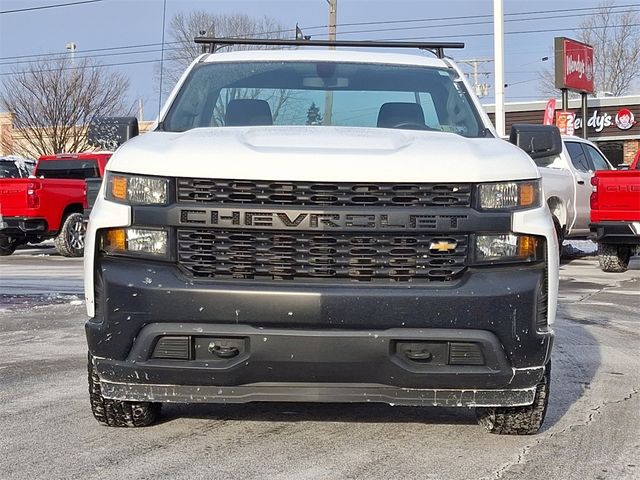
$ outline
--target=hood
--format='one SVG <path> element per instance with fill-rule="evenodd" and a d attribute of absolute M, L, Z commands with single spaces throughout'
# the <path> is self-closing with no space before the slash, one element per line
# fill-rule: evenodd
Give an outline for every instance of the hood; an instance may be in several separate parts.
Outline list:
<path fill-rule="evenodd" d="M 332 127 L 313 126 L 307 127 L 270 127 L 253 127 L 199 128 L 180 133 L 166 132 L 151 132 L 127 141 L 111 158 L 108 170 L 161 176 L 259 180 L 357 182 L 481 182 L 536 178 L 540 176 L 533 162 L 522 150 L 498 138 L 467 138 L 451 133 L 370 128 Z"/>

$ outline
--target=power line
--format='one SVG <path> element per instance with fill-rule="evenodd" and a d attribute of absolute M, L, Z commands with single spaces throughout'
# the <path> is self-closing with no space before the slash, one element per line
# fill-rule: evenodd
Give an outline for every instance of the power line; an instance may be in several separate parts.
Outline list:
<path fill-rule="evenodd" d="M 376 25 L 385 25 L 403 23 L 438 22 L 448 20 L 457 20 L 487 18 L 493 17 L 491 15 L 470 15 L 466 16 L 461 16 L 443 17 L 439 19 L 410 19 L 368 22 L 338 23 L 337 27 L 353 26 Z M 601 7 L 583 7 L 585 8 L 560 9 L 545 11 L 518 12 L 505 14 L 505 16 L 548 14 L 567 12 L 588 11 L 597 10 Z M 114 50 L 161 46 L 161 43 L 144 43 L 146 44 L 129 45 L 91 49 L 85 50 L 81 53 L 110 51 Z M 23 55 L 0 57 L 0 61 L 15 59 L 34 58 L 45 56 L 61 56 L 67 54 L 64 52 L 53 54 L 41 54 Z M 446 27 L 457 26 L 465 26 L 477 24 L 481 24 L 481 22 L 470 22 L 466 23 L 426 26 L 422 27 L 417 26 L 409 27 L 409 29 Z M 251 33 L 245 35 L 249 36 L 277 34 L 292 32 L 296 29 L 283 29 L 274 31 Z M 41 7 L 32 7 L 35 8 L 51 8 L 57 6 L 62 6 L 100 1 L 105 0 L 83 0 L 85 1 Z M 609 7 L 613 9 L 621 9 L 629 7 L 639 7 L 640 4 L 634 4 L 617 5 Z M 318 25 L 316 26 L 304 27 L 304 30 L 326 29 L 327 25 Z M 581 17 L 589 14 L 573 14 L 564 16 L 557 16 L 554 18 Z M 534 19 L 513 19 L 506 22 L 533 20 Z M 166 42 L 164 45 L 179 44 L 183 42 Z M 384 29 L 374 29 L 369 32 L 378 32 L 385 31 Z M 348 34 L 357 32 L 341 32 L 341 34 Z M 388 29 L 392 31 L 400 29 Z M 121 53 L 115 53 L 112 55 L 117 55 Z M 540 19 L 547 19 L 547 16 Z M 8 11 L 3 13 L 13 12 Z"/>
<path fill-rule="evenodd" d="M 95 52 L 102 52 L 114 50 L 120 50 L 167 45 L 175 45 L 180 44 L 184 42 L 162 42 L 99 48 L 86 50 L 82 53 Z M 552 29 L 543 29 L 505 32 L 505 35 L 543 33 L 567 30 L 564 28 L 554 28 Z M 161 51 L 160 49 L 135 52 L 117 52 L 99 55 L 89 55 L 78 58 L 90 58 L 100 56 L 111 56 L 132 54 L 153 53 Z M 158 62 L 154 60 L 144 60 L 112 63 L 92 66 L 87 67 L 94 68 L 102 66 L 110 66 L 131 65 Z M 468 34 L 461 34 L 437 36 L 438 39 L 490 36 L 494 33 L 472 33 Z M 617 25 L 582 27 L 572 28 L 576 30 L 627 27 L 636 27 L 640 24 L 628 24 L 624 25 Z M 0 60 L 6 60 L 14 58 L 56 57 L 66 55 L 65 53 L 45 55 L 30 55 L 0 58 Z M 262 32 L 247 34 L 246 36 L 264 35 L 276 33 L 284 33 L 295 29 L 288 29 L 269 32 Z M 359 24 L 375 24 L 401 22 L 415 22 L 423 20 L 397 20 L 386 22 L 359 22 Z M 389 38 L 384 40 L 410 40 L 434 38 L 419 36 L 417 37 Z M 480 18 L 487 15 L 478 15 L 463 17 L 446 17 L 449 18 Z M 3 76 L 24 73 L 28 71 L 0 73 Z M 383 32 L 389 29 L 373 29 L 369 32 Z M 84 2 L 74 2 L 79 3 L 95 2 L 104 0 L 84 0 Z M 520 12 L 519 15 L 526 14 L 535 14 L 540 12 Z M 595 8 L 591 7 L 572 10 L 592 10 Z M 640 6 L 640 4 L 629 4 L 622 7 Z M 2 66 L 23 62 L 9 62 L 1 65 Z M 563 9 L 548 12 L 569 11 L 572 9 Z M 453 25 L 438 25 L 438 27 L 451 26 L 460 26 L 461 24 Z M 179 46 L 164 50 L 180 50 Z M 36 70 L 33 72 L 50 71 L 54 70 Z M 584 16 L 583 13 L 570 16 Z M 57 6 L 72 5 L 70 3 Z M 518 18 L 510 21 L 519 21 Z M 351 24 L 338 24 L 342 26 Z M 307 27 L 311 28 L 321 28 L 319 27 Z"/>
<path fill-rule="evenodd" d="M 114 50 L 153 47 L 160 47 L 161 43 L 146 43 L 148 44 L 127 45 L 123 46 L 109 47 L 83 50 L 82 53 L 99 52 Z M 23 55 L 0 57 L 0 61 L 15 59 L 29 58 L 48 57 L 48 58 L 68 55 L 67 51 L 58 53 L 48 54 L 39 54 Z M 165 45 L 179 44 L 183 42 L 175 41 L 177 42 L 166 42 Z M 120 53 L 115 53 L 112 55 L 116 55 Z M 18 62 L 9 62 L 13 64 Z"/>
<path fill-rule="evenodd" d="M 102 53 L 91 55 L 82 55 L 74 57 L 76 60 L 89 59 L 102 57 L 130 55 L 154 53 L 161 53 L 160 47 L 155 49 L 149 49 L 145 50 L 121 52 L 107 53 Z M 28 63 L 32 63 L 38 60 L 31 60 L 19 61 L 0 63 L 0 67 Z M 38 55 L 38 58 L 49 60 L 57 60 L 60 58 L 47 55 Z M 165 48 L 164 52 L 181 50 L 181 48 L 179 47 L 173 47 L 169 48 Z M 70 54 L 66 53 L 60 55 L 60 57 L 67 56 Z"/>
<path fill-rule="evenodd" d="M 442 35 L 435 37 L 437 38 L 421 36 L 414 37 L 392 38 L 378 39 L 382 41 L 426 40 L 425 41 L 435 40 L 435 41 L 447 38 L 460 38 L 475 37 L 492 36 L 493 32 L 488 33 L 463 34 L 451 35 Z M 503 34 L 508 35 L 541 33 L 543 33 L 562 31 L 568 30 L 564 27 L 562 28 L 543 29 L 535 30 L 530 30 L 506 32 Z M 618 25 L 597 26 L 583 27 L 575 27 L 571 30 L 581 30 L 600 29 L 626 27 L 638 27 L 640 24 L 622 24 Z"/>
<path fill-rule="evenodd" d="M 437 28 L 446 28 L 462 26 L 468 26 L 494 24 L 492 20 L 482 20 L 484 21 L 471 22 L 455 23 L 439 25 L 432 25 L 426 26 L 422 25 L 418 26 L 400 27 L 377 29 L 351 30 L 353 31 L 340 32 L 341 35 L 360 33 L 374 33 L 390 31 L 395 31 L 412 30 L 428 28 L 432 29 Z M 504 21 L 504 23 L 528 21 L 541 20 L 548 20 L 548 16 L 546 17 L 537 17 L 517 19 L 508 19 Z M 554 19 L 565 18 L 571 18 L 588 16 L 592 16 L 592 13 L 583 13 L 579 14 L 574 14 L 558 15 L 554 17 Z M 638 12 L 639 10 L 629 10 L 632 12 Z"/>
<path fill-rule="evenodd" d="M 77 1 L 68 3 L 47 5 L 35 7 L 31 7 L 11 10 L 0 11 L 0 14 L 7 14 L 24 12 L 55 8 L 86 4 L 95 3 L 105 1 L 103 0 L 81 0 Z"/>
<path fill-rule="evenodd" d="M 131 65 L 143 64 L 150 63 L 155 63 L 160 62 L 160 58 L 157 59 L 143 60 L 127 62 L 120 62 L 108 64 L 87 65 L 76 67 L 64 67 L 56 69 L 50 69 L 34 70 L 32 71 L 28 70 L 17 72 L 8 72 L 0 73 L 0 76 L 15 75 L 27 74 L 32 73 L 43 73 L 57 71 L 84 69 L 85 68 L 91 69 L 114 66 Z"/>
<path fill-rule="evenodd" d="M 88 65 L 85 68 L 97 68 L 109 66 L 131 65 L 158 62 L 161 59 L 155 59 L 151 60 L 144 60 L 125 62 L 120 62 L 108 64 Z M 566 30 L 563 28 L 558 28 L 554 29 L 548 29 L 532 30 L 509 32 L 505 32 L 505 35 L 540 33 L 545 33 Z M 476 34 L 465 34 L 438 36 L 438 40 L 446 38 L 462 38 L 467 37 L 490 36 L 494 33 L 478 33 Z M 584 29 L 597 29 L 627 27 L 638 27 L 640 24 L 627 24 L 623 25 L 611 25 L 599 27 L 597 26 L 593 27 L 575 28 L 575 30 Z M 427 40 L 432 38 L 421 36 L 419 37 L 389 38 L 385 39 L 377 39 L 381 41 L 393 41 L 416 40 Z M 30 73 L 28 70 L 17 72 L 8 72 L 0 73 L 0 76 L 4 76 L 17 74 Z M 49 70 L 34 70 L 33 73 L 38 73 L 59 70 L 57 69 Z M 82 67 L 64 67 L 63 70 L 77 68 L 84 68 Z"/>
<path fill-rule="evenodd" d="M 336 26 L 358 26 L 383 24 L 429 22 L 451 20 L 477 19 L 480 18 L 493 18 L 493 14 L 484 14 L 480 15 L 474 15 L 460 16 L 444 17 L 437 19 L 430 18 L 422 19 L 410 19 L 392 20 L 372 22 L 366 22 L 344 23 L 339 24 Z M 549 10 L 543 11 L 519 12 L 505 13 L 504 16 L 530 15 L 539 14 L 549 14 L 567 12 L 587 11 L 598 10 L 602 7 L 585 7 L 581 8 L 576 8 Z M 636 3 L 635 4 L 615 5 L 608 8 L 615 9 L 623 9 L 629 7 L 639 7 L 640 4 Z M 327 25 L 320 27 L 304 27 L 305 30 L 320 28 L 325 28 Z M 614 12 L 618 13 L 622 12 Z"/>

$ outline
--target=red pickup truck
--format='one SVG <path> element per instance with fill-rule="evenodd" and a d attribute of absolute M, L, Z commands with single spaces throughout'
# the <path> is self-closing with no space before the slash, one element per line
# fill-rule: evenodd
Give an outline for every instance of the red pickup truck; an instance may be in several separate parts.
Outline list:
<path fill-rule="evenodd" d="M 72 257 L 82 256 L 84 249 L 84 241 L 85 223 L 83 219 L 83 211 L 87 204 L 86 191 L 86 179 L 102 177 L 108 160 L 113 153 L 80 153 L 76 154 L 61 154 L 39 157 L 33 177 L 26 178 L 12 178 L 0 179 L 0 257 L 12 254 L 19 245 L 27 243 L 38 243 L 49 238 L 54 238 L 55 247 L 61 255 Z"/>
<path fill-rule="evenodd" d="M 627 270 L 630 257 L 640 251 L 640 151 L 628 170 L 616 170 L 596 171 L 591 180 L 594 190 L 590 197 L 591 207 L 591 222 L 590 226 L 591 238 L 597 242 L 600 267 L 604 272 L 623 272 Z"/>

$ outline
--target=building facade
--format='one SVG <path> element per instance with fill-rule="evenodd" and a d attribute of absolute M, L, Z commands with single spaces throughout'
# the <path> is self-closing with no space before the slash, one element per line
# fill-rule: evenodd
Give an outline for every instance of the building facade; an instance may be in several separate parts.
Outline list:
<path fill-rule="evenodd" d="M 0 112 L 0 156 L 10 155 L 29 156 L 24 154 L 25 148 L 22 146 L 27 144 L 25 136 L 30 132 L 14 128 L 13 125 L 13 114 L 6 112 Z M 140 133 L 144 133 L 150 130 L 154 123 L 153 121 L 143 121 L 139 123 Z M 80 129 L 85 130 L 85 127 L 76 127 Z M 51 151 L 46 154 L 54 154 L 55 152 Z M 79 153 L 77 152 L 64 152 L 67 153 Z"/>
<path fill-rule="evenodd" d="M 640 148 L 640 96 L 622 96 L 618 97 L 588 98 L 588 104 L 587 125 L 588 139 L 596 143 L 613 165 L 628 164 L 632 161 L 636 153 Z M 542 124 L 547 100 L 531 102 L 511 103 L 505 104 L 505 117 L 507 135 L 513 123 L 525 123 Z M 582 137 L 581 112 L 581 99 L 570 99 L 567 111 L 575 113 L 576 123 L 574 127 L 575 135 Z M 484 105 L 485 109 L 493 121 L 495 109 L 494 105 Z M 561 110 L 561 101 L 557 99 L 557 107 L 556 111 Z"/>

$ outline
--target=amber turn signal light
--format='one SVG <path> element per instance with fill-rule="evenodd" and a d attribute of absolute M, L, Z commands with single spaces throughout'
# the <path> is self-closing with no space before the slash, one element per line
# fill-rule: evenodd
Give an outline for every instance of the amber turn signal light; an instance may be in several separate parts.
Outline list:
<path fill-rule="evenodd" d="M 115 175 L 111 177 L 111 193 L 114 198 L 121 200 L 127 200 L 127 178 L 122 176 L 117 176 Z"/>
<path fill-rule="evenodd" d="M 105 250 L 111 252 L 121 252 L 126 250 L 126 234 L 125 229 L 111 229 L 106 231 L 105 238 Z"/>
<path fill-rule="evenodd" d="M 520 183 L 519 202 L 520 206 L 525 206 L 534 205 L 537 201 L 536 195 L 537 191 L 533 183 Z"/>
<path fill-rule="evenodd" d="M 518 236 L 518 256 L 523 258 L 534 257 L 536 254 L 538 244 L 538 240 L 533 236 L 526 235 Z"/>

